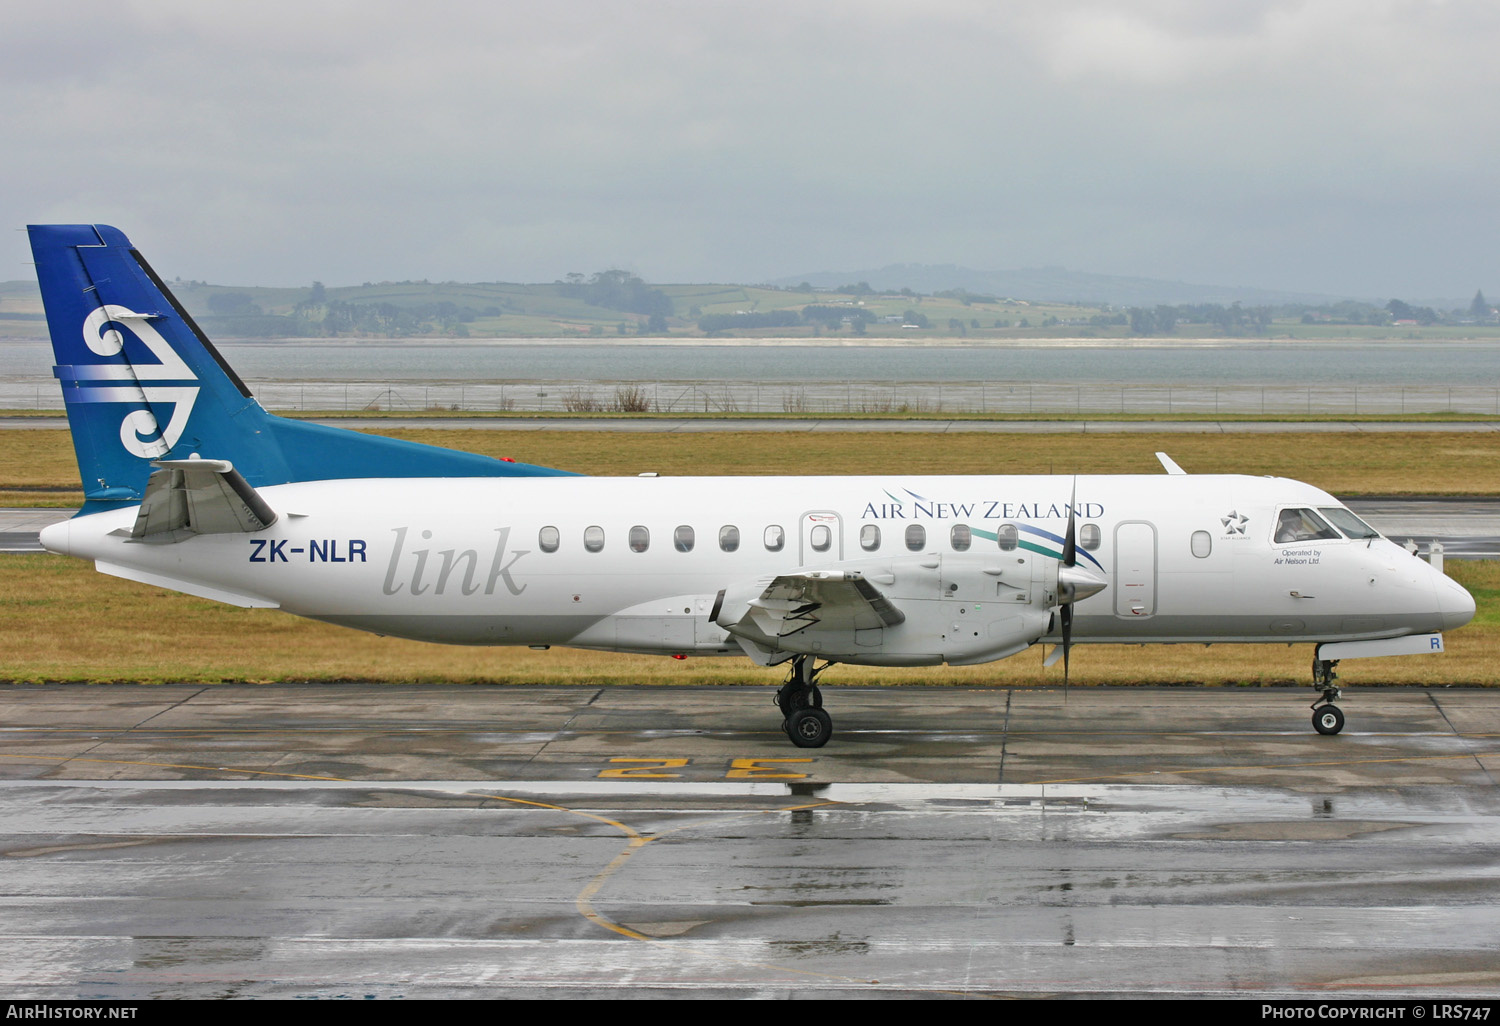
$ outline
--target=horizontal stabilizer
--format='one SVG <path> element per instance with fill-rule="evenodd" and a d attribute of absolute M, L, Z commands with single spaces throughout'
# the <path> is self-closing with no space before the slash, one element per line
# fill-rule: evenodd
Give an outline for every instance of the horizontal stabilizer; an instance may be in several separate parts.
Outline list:
<path fill-rule="evenodd" d="M 134 540 L 174 540 L 180 531 L 196 534 L 250 533 L 262 530 L 276 521 L 276 514 L 228 461 L 206 459 L 154 460 L 146 489 L 131 535 Z"/>

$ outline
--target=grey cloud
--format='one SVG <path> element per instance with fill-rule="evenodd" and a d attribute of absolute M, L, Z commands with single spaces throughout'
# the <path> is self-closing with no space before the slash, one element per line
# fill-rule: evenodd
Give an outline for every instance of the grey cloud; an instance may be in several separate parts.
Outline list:
<path fill-rule="evenodd" d="M 625 262 L 655 279 L 762 279 L 817 269 L 927 260 L 990 268 L 1056 263 L 1087 270 L 1365 295 L 1464 293 L 1491 282 L 1496 130 L 1487 99 L 1496 93 L 1500 18 L 1486 3 L 1319 0 L 1213 5 L 1197 3 L 656 3 L 271 3 L 248 7 L 155 1 L 28 10 L 0 40 L 8 160 L 0 163 L 0 204 L 13 225 L 52 219 L 116 221 L 168 273 L 238 282 L 288 283 L 414 277 L 543 279 Z M 25 274 L 23 236 L 0 242 L 10 278 Z"/>

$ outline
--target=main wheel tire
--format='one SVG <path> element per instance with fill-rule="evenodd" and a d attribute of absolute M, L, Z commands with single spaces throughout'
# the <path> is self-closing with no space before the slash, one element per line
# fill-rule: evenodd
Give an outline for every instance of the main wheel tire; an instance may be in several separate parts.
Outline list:
<path fill-rule="evenodd" d="M 830 716 L 821 709 L 808 707 L 795 710 L 788 719 L 786 728 L 788 736 L 797 747 L 806 748 L 818 748 L 824 746 L 832 736 L 832 725 Z"/>
<path fill-rule="evenodd" d="M 1344 714 L 1337 706 L 1329 704 L 1315 709 L 1312 717 L 1314 726 L 1318 733 L 1325 735 L 1337 735 L 1342 729 L 1345 722 Z"/>

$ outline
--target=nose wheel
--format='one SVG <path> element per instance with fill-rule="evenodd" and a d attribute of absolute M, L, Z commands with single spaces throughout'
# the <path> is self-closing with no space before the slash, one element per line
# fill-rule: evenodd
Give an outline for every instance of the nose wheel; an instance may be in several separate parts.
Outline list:
<path fill-rule="evenodd" d="M 1344 714 L 1336 705 L 1330 704 L 1315 706 L 1313 714 L 1313 724 L 1318 733 L 1326 735 L 1333 735 L 1338 733 L 1342 730 L 1345 720 Z"/>
<path fill-rule="evenodd" d="M 1336 735 L 1343 729 L 1345 721 L 1344 712 L 1332 702 L 1341 696 L 1341 690 L 1333 683 L 1337 678 L 1335 671 L 1337 660 L 1323 660 L 1315 657 L 1313 664 L 1314 687 L 1320 689 L 1322 693 L 1319 700 L 1312 705 L 1312 721 L 1316 732 L 1325 735 Z"/>

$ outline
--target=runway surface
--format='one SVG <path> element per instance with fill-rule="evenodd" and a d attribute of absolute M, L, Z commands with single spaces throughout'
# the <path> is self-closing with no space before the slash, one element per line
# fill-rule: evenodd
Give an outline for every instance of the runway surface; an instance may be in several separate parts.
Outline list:
<path fill-rule="evenodd" d="M 836 733 L 827 749 L 796 750 L 779 734 L 770 688 L 62 685 L 0 688 L 0 990 L 10 998 L 648 996 L 930 996 L 1175 995 L 1394 998 L 1500 998 L 1500 690 L 1350 689 L 1344 734 L 1320 737 L 1307 721 L 1311 690 L 824 688 Z"/>

